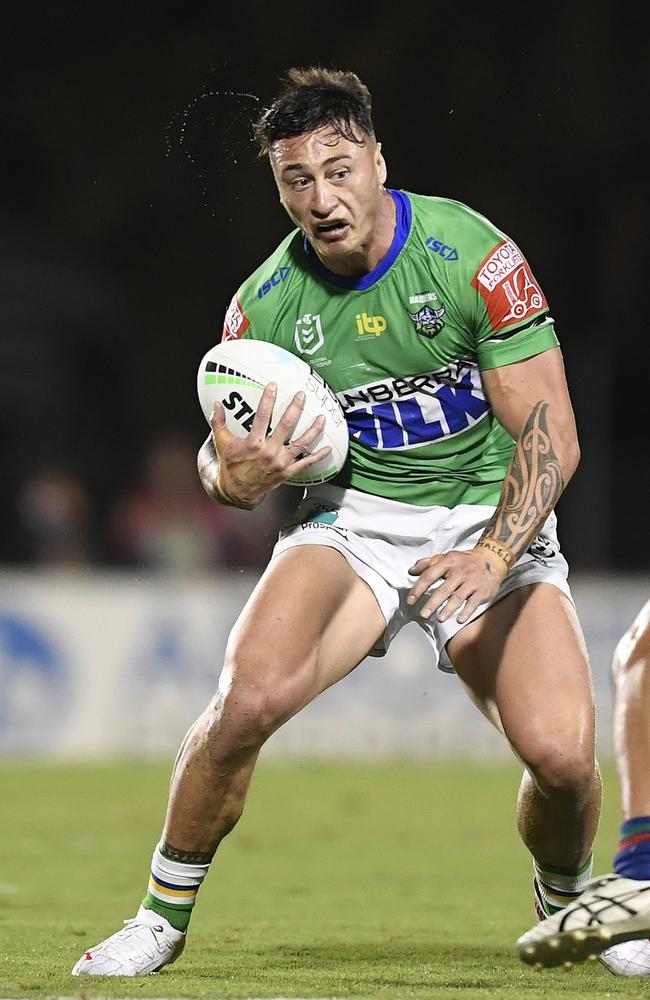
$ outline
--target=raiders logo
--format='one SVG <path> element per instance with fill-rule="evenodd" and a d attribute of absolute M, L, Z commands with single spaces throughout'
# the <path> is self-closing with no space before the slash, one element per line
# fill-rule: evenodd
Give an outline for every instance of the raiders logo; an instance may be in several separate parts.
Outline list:
<path fill-rule="evenodd" d="M 442 330 L 444 326 L 444 322 L 443 317 L 445 313 L 444 304 L 437 308 L 433 308 L 427 304 L 421 309 L 414 313 L 409 310 L 409 315 L 414 324 L 417 333 L 429 339 L 435 338 Z"/>

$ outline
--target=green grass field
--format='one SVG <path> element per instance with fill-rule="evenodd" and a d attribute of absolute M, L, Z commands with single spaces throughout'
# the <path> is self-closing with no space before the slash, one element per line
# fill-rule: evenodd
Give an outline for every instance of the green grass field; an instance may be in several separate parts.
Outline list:
<path fill-rule="evenodd" d="M 115 930 L 134 913 L 145 887 L 151 851 L 160 830 L 171 763 L 49 766 L 25 763 L 0 765 L 0 791 L 5 821 L 0 863 L 0 997 L 344 997 L 567 998 L 649 996 L 650 982 L 615 978 L 599 964 L 538 974 L 514 957 L 513 942 L 534 920 L 530 887 L 530 860 L 514 830 L 514 805 L 519 776 L 516 764 L 493 767 L 456 763 L 260 763 L 243 820 L 220 851 L 200 895 L 184 956 L 177 964 L 150 978 L 110 980 L 72 979 L 69 969 L 84 949 Z M 606 802 L 598 843 L 596 871 L 609 870 L 619 822 L 615 775 L 605 772 Z"/>

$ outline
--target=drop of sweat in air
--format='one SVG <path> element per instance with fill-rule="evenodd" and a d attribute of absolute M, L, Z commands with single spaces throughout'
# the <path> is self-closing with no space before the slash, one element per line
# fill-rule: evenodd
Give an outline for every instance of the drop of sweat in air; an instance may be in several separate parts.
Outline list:
<path fill-rule="evenodd" d="M 204 89 L 166 124 L 164 131 L 166 157 L 171 158 L 180 153 L 191 166 L 200 187 L 202 203 L 214 218 L 222 214 L 223 203 L 232 201 L 232 193 L 222 202 L 220 198 L 223 182 L 231 169 L 254 162 L 256 158 L 252 133 L 252 122 L 259 112 L 260 99 L 254 94 L 235 91 Z"/>

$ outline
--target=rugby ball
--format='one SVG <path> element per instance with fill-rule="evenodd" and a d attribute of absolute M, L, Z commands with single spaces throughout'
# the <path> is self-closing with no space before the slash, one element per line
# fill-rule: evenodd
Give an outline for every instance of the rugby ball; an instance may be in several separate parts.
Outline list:
<path fill-rule="evenodd" d="M 291 440 L 304 433 L 319 415 L 325 415 L 326 421 L 322 432 L 307 452 L 329 445 L 332 451 L 317 463 L 288 480 L 289 485 L 302 486 L 321 483 L 333 478 L 340 470 L 347 456 L 349 437 L 344 413 L 335 395 L 324 381 L 305 361 L 288 351 L 268 342 L 247 339 L 227 341 L 212 347 L 200 361 L 197 378 L 198 397 L 204 415 L 209 424 L 214 401 L 219 400 L 224 407 L 227 427 L 235 436 L 244 437 L 249 433 L 263 390 L 268 383 L 276 382 L 277 394 L 271 420 L 271 432 L 297 392 L 304 391 L 306 396 L 304 409 Z"/>

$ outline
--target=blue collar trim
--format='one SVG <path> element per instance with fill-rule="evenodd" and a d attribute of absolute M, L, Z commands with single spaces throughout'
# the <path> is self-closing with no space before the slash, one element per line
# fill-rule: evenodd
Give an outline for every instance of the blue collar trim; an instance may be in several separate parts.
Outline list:
<path fill-rule="evenodd" d="M 369 288 L 382 278 L 393 264 L 404 246 L 410 233 L 412 218 L 412 212 L 410 202 L 407 196 L 402 190 L 388 189 L 395 203 L 396 209 L 396 224 L 394 236 L 390 248 L 375 268 L 367 274 L 357 277 L 352 277 L 335 274 L 325 267 L 318 257 L 306 237 L 303 238 L 304 249 L 311 268 L 323 279 L 342 288 L 361 291 Z"/>

